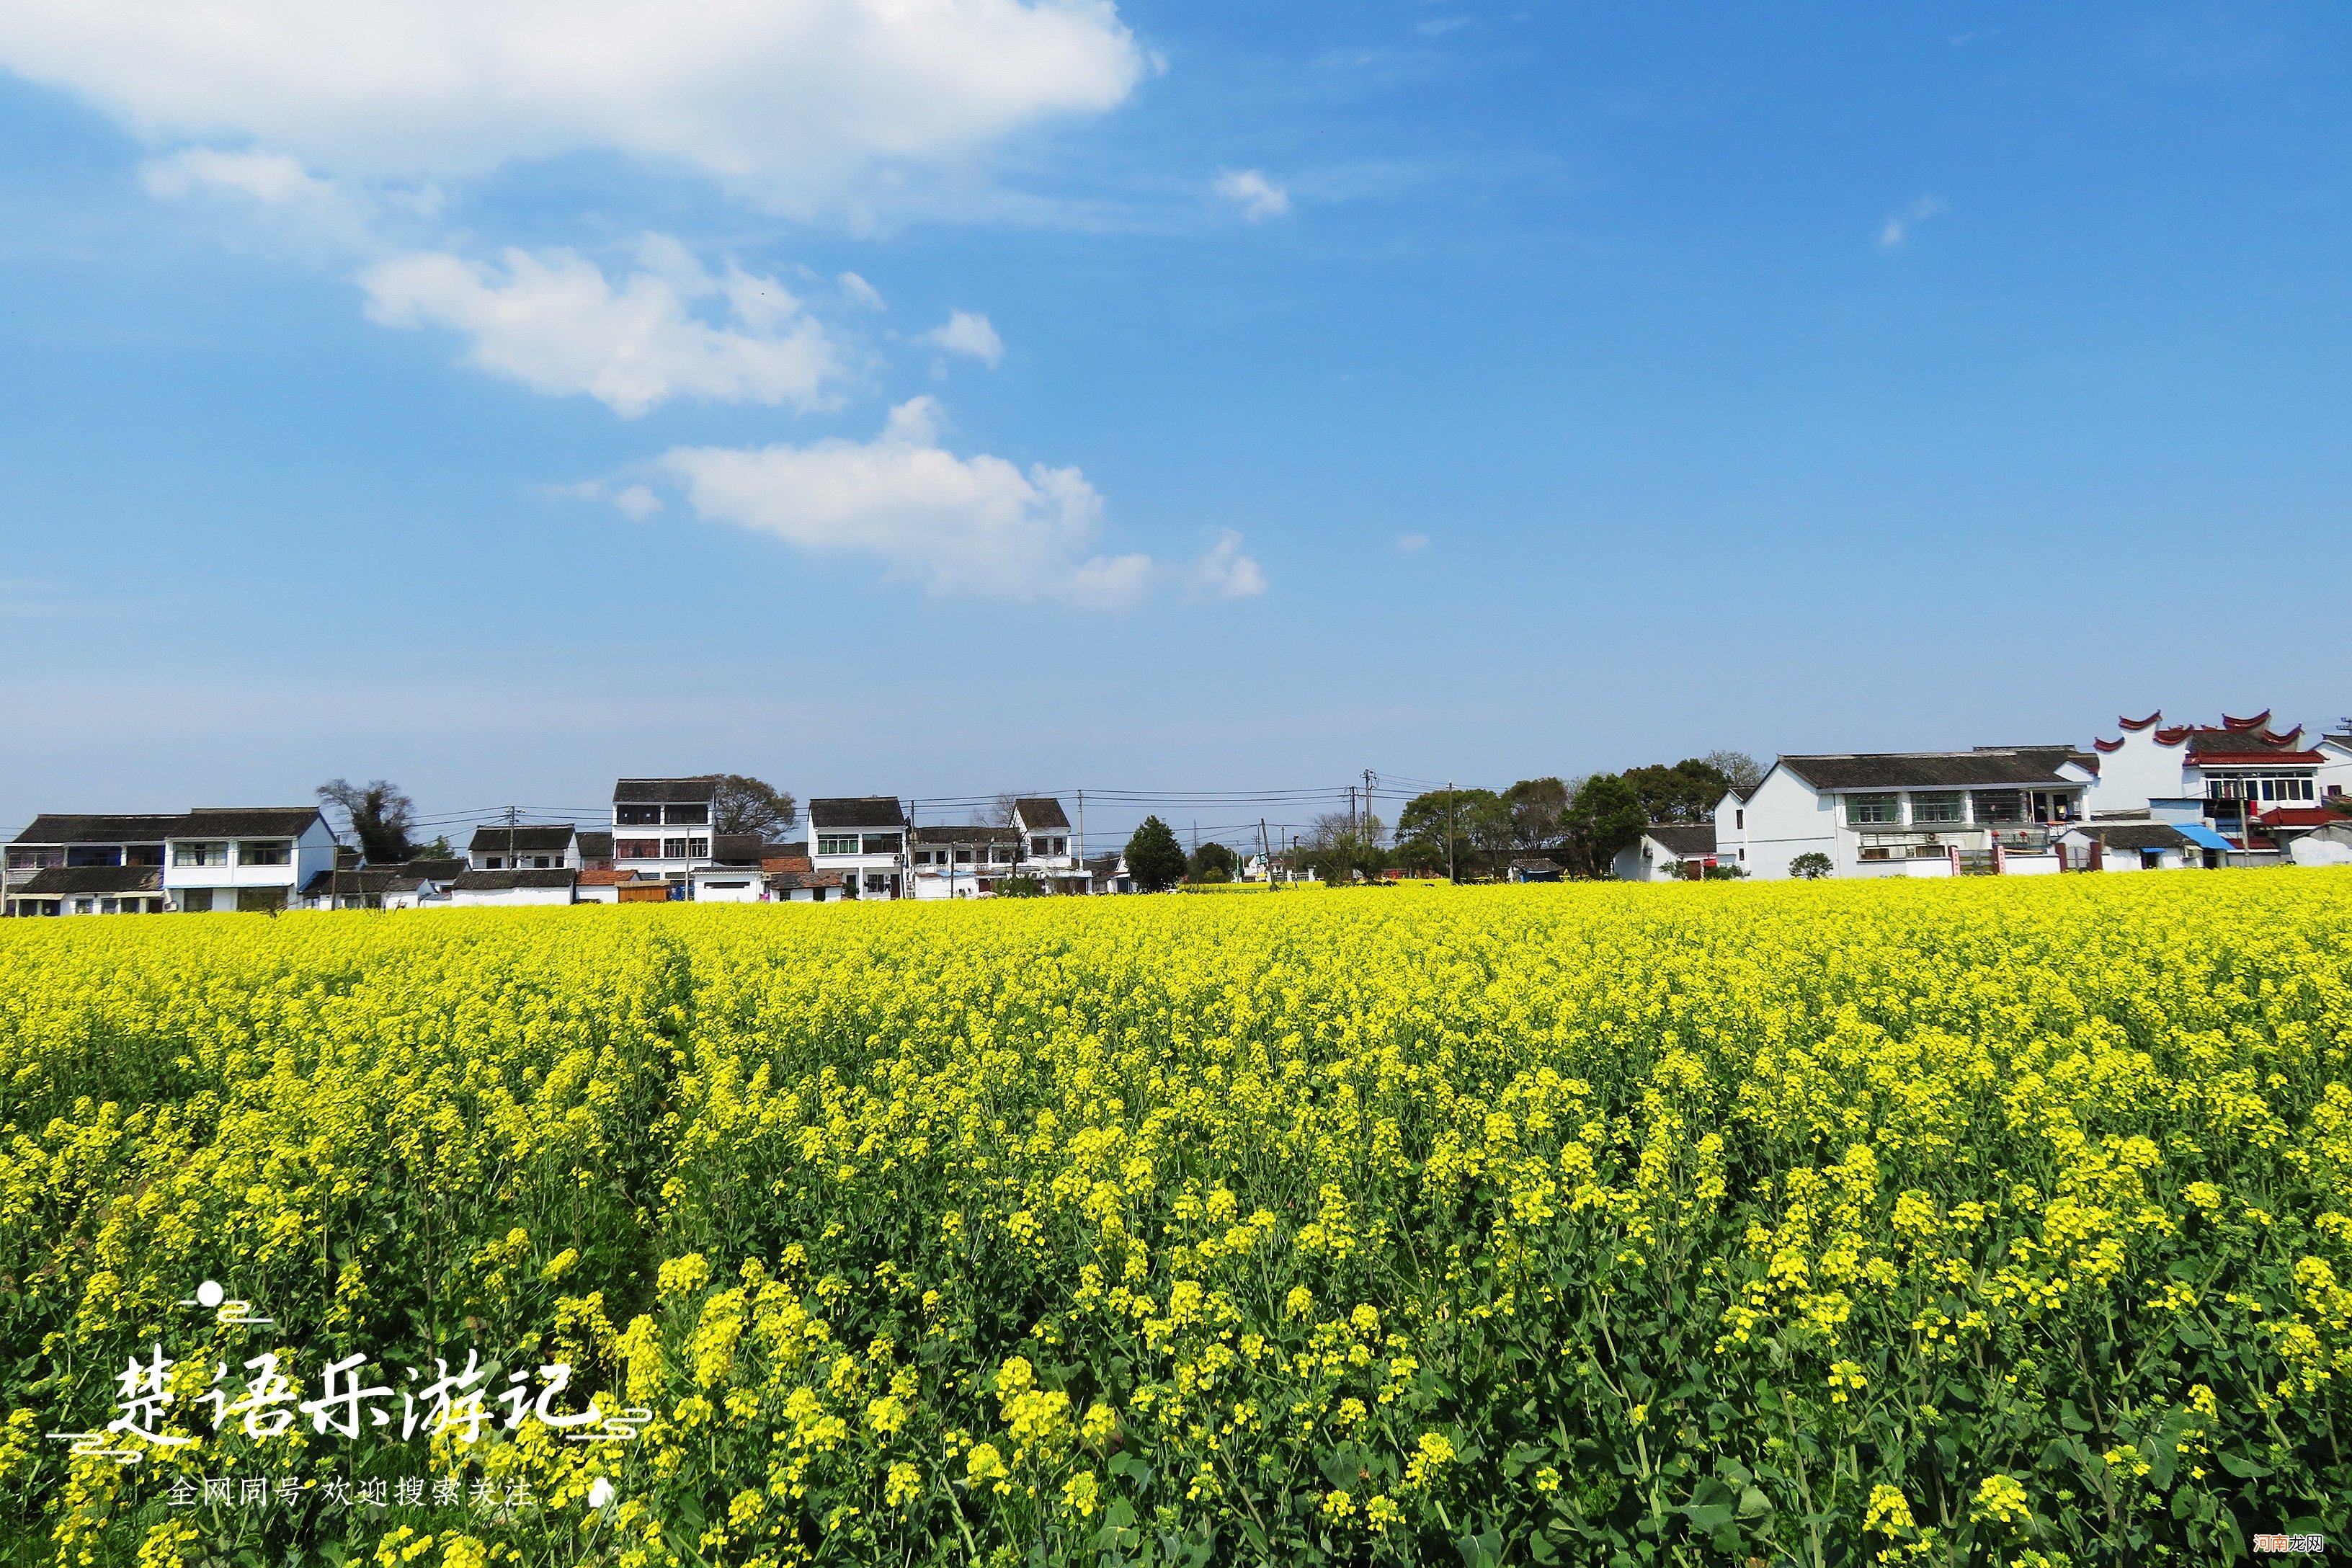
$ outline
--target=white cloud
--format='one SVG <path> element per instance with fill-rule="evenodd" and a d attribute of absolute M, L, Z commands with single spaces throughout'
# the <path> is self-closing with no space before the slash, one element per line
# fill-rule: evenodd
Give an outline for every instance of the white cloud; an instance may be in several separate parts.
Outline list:
<path fill-rule="evenodd" d="M 934 596 L 1057 602 L 1082 608 L 1116 609 L 1137 605 L 1163 582 L 1180 580 L 1198 595 L 1230 598 L 1265 592 L 1265 578 L 1232 533 L 1190 568 L 1167 569 L 1142 553 L 1110 555 L 1097 552 L 1104 501 L 1077 468 L 1034 465 L 1024 470 L 995 456 L 958 457 L 940 445 L 938 404 L 919 396 L 894 408 L 882 433 L 871 442 L 832 439 L 758 448 L 677 447 L 655 460 L 650 472 L 680 489 L 697 516 L 770 534 L 806 550 L 878 557 L 891 580 L 917 583 Z"/>
<path fill-rule="evenodd" d="M 365 246 L 372 217 L 366 205 L 336 183 L 314 176 L 297 160 L 281 153 L 228 152 L 192 146 L 145 162 L 141 168 L 142 182 L 152 195 L 170 199 L 209 197 L 248 203 L 279 222 L 347 249 Z M 409 195 L 410 205 L 432 199 L 428 194 Z"/>
<path fill-rule="evenodd" d="M 1223 530 L 1216 545 L 1182 572 L 1186 585 L 1196 597 L 1232 599 L 1260 595 L 1266 592 L 1268 584 L 1262 570 L 1254 559 L 1241 552 L 1242 535 L 1234 530 Z"/>
<path fill-rule="evenodd" d="M 860 275 L 853 271 L 845 271 L 838 275 L 837 281 L 845 298 L 854 304 L 875 310 L 887 310 L 885 300 L 877 289 Z"/>
<path fill-rule="evenodd" d="M 330 177 L 404 181 L 473 176 L 509 163 L 593 149 L 698 170 L 787 208 L 838 204 L 879 174 L 891 183 L 958 169 L 1000 137 L 1052 115 L 1106 111 L 1126 100 L 1147 64 L 1110 0 L 14 0 L 0 11 L 0 68 L 78 92 L 161 148 L 197 142 L 285 153 Z"/>
<path fill-rule="evenodd" d="M 1916 199 L 1886 219 L 1878 236 L 1878 244 L 1883 247 L 1898 247 L 1906 242 L 1911 230 L 1919 224 L 1948 211 L 1948 205 L 1941 198 L 1932 195 L 1924 195 Z"/>
<path fill-rule="evenodd" d="M 1253 169 L 1222 172 L 1212 186 L 1217 195 L 1234 205 L 1244 220 L 1256 223 L 1287 213 L 1291 205 L 1288 192 L 1270 181 L 1261 171 Z"/>
<path fill-rule="evenodd" d="M 949 321 L 924 336 L 923 341 L 946 351 L 979 359 L 992 368 L 1000 363 L 1004 351 L 1003 342 L 986 315 L 959 310 L 953 312 Z"/>
<path fill-rule="evenodd" d="M 1430 537 L 1423 533 L 1407 533 L 1399 537 L 1395 542 L 1395 547 L 1401 553 L 1409 554 L 1416 553 L 1426 548 L 1430 542 Z"/>
<path fill-rule="evenodd" d="M 716 278 L 673 239 L 654 235 L 641 244 L 638 268 L 615 287 L 595 263 L 566 249 L 535 254 L 510 247 L 499 267 L 485 267 L 443 252 L 407 252 L 373 264 L 361 275 L 370 318 L 389 327 L 452 329 L 467 337 L 468 362 L 550 395 L 588 394 L 625 417 L 635 417 L 672 396 L 815 407 L 828 402 L 827 385 L 839 371 L 838 357 L 824 330 L 775 279 L 745 273 L 731 264 Z M 696 301 L 724 300 L 730 324 L 715 325 L 692 313 Z"/>

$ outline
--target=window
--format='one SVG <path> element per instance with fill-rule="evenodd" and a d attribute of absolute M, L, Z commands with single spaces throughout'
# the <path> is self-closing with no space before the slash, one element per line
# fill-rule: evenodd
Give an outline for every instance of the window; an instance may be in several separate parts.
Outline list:
<path fill-rule="evenodd" d="M 692 852 L 689 847 L 693 841 L 681 837 L 663 839 L 663 854 L 665 858 L 681 858 L 689 857 Z"/>
<path fill-rule="evenodd" d="M 1012 864 L 1013 860 L 1013 847 L 1009 845 L 998 845 L 993 848 L 992 860 L 994 864 L 1004 865 Z"/>
<path fill-rule="evenodd" d="M 1744 830 L 1744 808 L 1735 808 L 1735 828 Z"/>
<path fill-rule="evenodd" d="M 277 912 L 284 910 L 287 905 L 287 890 L 284 887 L 253 888 L 236 889 L 236 909 L 241 912 Z"/>
<path fill-rule="evenodd" d="M 121 865 L 121 852 L 119 847 L 77 845 L 67 847 L 65 862 L 68 867 L 116 867 Z"/>
<path fill-rule="evenodd" d="M 504 868 L 503 858 L 497 856 L 486 856 L 484 861 L 484 868 L 493 870 Z"/>
<path fill-rule="evenodd" d="M 1049 837 L 1043 836 L 1033 836 L 1030 840 L 1030 852 L 1033 857 L 1043 858 L 1054 852 L 1049 847 L 1051 841 Z"/>
<path fill-rule="evenodd" d="M 709 821 L 709 806 L 707 803 L 672 804 L 665 808 L 664 822 L 669 826 L 706 826 Z"/>
<path fill-rule="evenodd" d="M 1848 795 L 1847 800 L 1849 823 L 1853 826 L 1898 824 L 1900 820 L 1900 797 L 1895 793 Z"/>
<path fill-rule="evenodd" d="M 245 841 L 238 846 L 238 864 L 249 866 L 286 866 L 291 863 L 291 844 L 286 840 L 270 841 Z"/>
<path fill-rule="evenodd" d="M 661 810 L 658 805 L 615 805 L 615 826 L 659 826 L 661 821 Z"/>
<path fill-rule="evenodd" d="M 896 854 L 901 847 L 901 836 L 896 833 L 863 834 L 862 840 L 862 852 L 866 854 Z"/>
<path fill-rule="evenodd" d="M 552 864 L 550 857 L 541 855 L 533 858 L 533 868 L 551 868 Z"/>
<path fill-rule="evenodd" d="M 204 842 L 184 841 L 173 844 L 173 864 L 178 867 L 220 867 L 227 865 L 227 845 L 223 842 Z"/>
<path fill-rule="evenodd" d="M 827 835 L 819 837 L 816 841 L 816 854 L 831 856 L 850 855 L 858 853 L 859 838 L 853 835 Z"/>
<path fill-rule="evenodd" d="M 8 851 L 7 865 L 9 869 L 35 869 L 58 867 L 63 864 L 63 850 L 56 847 L 12 848 Z"/>
<path fill-rule="evenodd" d="M 955 851 L 955 862 L 960 865 L 969 865 L 973 862 L 974 851 L 968 848 L 960 848 Z"/>
<path fill-rule="evenodd" d="M 182 889 L 178 895 L 181 910 L 184 912 L 211 912 L 214 907 L 214 889 Z"/>
<path fill-rule="evenodd" d="M 616 859 L 647 859 L 659 858 L 659 839 L 616 839 L 614 850 Z"/>
<path fill-rule="evenodd" d="M 2307 778 L 2297 781 L 2299 787 L 2298 795 L 2300 799 L 2310 800 L 2315 799 L 2314 780 Z"/>
<path fill-rule="evenodd" d="M 2274 799 L 2275 780 L 2265 778 L 2259 781 L 2261 798 L 2266 801 Z"/>
<path fill-rule="evenodd" d="M 163 845 L 159 844 L 126 846 L 122 864 L 138 867 L 161 867 L 163 863 Z"/>
<path fill-rule="evenodd" d="M 1915 823 L 1956 824 L 1963 820 L 1963 798 L 1960 791 L 1939 791 L 1936 792 L 1914 792 L 1911 796 L 1912 816 Z"/>
<path fill-rule="evenodd" d="M 1981 824 L 2017 824 L 2024 821 L 2025 808 L 2022 792 L 2011 790 L 1974 791 L 1973 801 L 1976 820 Z"/>
<path fill-rule="evenodd" d="M 870 872 L 865 875 L 864 883 L 866 890 L 869 892 L 880 892 L 887 889 L 889 881 L 885 874 Z"/>
<path fill-rule="evenodd" d="M 1066 854 L 1067 840 L 1064 837 L 1056 837 L 1052 841 L 1050 854 L 1056 856 L 1062 856 Z"/>

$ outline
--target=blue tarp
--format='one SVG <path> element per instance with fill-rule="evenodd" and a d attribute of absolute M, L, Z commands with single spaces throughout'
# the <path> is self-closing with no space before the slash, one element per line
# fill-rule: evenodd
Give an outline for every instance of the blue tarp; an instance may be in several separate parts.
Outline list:
<path fill-rule="evenodd" d="M 2176 829 L 2202 848 L 2228 851 L 2234 847 L 2228 841 L 2212 830 L 2200 824 L 2175 824 Z"/>

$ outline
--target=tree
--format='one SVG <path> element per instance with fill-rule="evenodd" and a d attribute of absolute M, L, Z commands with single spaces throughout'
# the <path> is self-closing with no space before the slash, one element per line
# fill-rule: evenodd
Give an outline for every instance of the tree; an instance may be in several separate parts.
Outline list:
<path fill-rule="evenodd" d="M 322 805 L 339 807 L 347 817 L 348 830 L 359 838 L 363 859 L 372 864 L 399 863 L 411 858 L 409 829 L 414 826 L 415 807 L 410 798 L 387 780 L 378 779 L 360 787 L 338 777 L 318 787 L 317 795 Z"/>
<path fill-rule="evenodd" d="M 996 878 L 991 882 L 993 896 L 1010 898 L 1043 897 L 1048 891 L 1042 879 L 1024 873 L 1017 873 L 1012 876 Z"/>
<path fill-rule="evenodd" d="M 719 776 L 712 826 L 713 834 L 756 834 L 765 840 L 793 826 L 797 819 L 796 801 L 791 793 L 779 791 L 757 778 L 735 774 Z"/>
<path fill-rule="evenodd" d="M 1636 791 L 1649 823 L 1705 823 L 1710 821 L 1712 811 L 1731 785 L 1727 776 L 1706 761 L 1687 759 L 1670 766 L 1660 764 L 1628 770 L 1622 776 Z"/>
<path fill-rule="evenodd" d="M 1156 816 L 1148 816 L 1131 837 L 1125 850 L 1129 872 L 1144 891 L 1160 891 L 1173 886 L 1184 874 L 1187 858 L 1171 829 Z"/>
<path fill-rule="evenodd" d="M 1233 850 L 1224 845 L 1213 841 L 1200 847 L 1190 858 L 1187 867 L 1187 879 L 1198 883 L 1232 881 L 1239 862 Z"/>
<path fill-rule="evenodd" d="M 1390 861 L 1381 846 L 1386 826 L 1376 816 L 1334 812 L 1318 816 L 1289 857 L 1294 868 L 1308 868 L 1328 883 L 1341 883 L 1377 875 Z"/>
<path fill-rule="evenodd" d="M 1792 877 L 1809 879 L 1817 879 L 1829 876 L 1833 868 L 1830 857 L 1818 851 L 1803 853 L 1791 859 L 1789 871 Z"/>
<path fill-rule="evenodd" d="M 1580 863 L 1584 875 L 1602 876 L 1618 851 L 1635 841 L 1650 820 L 1637 788 L 1624 776 L 1597 773 L 1585 780 L 1570 804 L 1567 814 L 1571 858 Z"/>
<path fill-rule="evenodd" d="M 1723 774 L 1730 786 L 1744 789 L 1751 788 L 1760 783 L 1767 770 L 1750 754 L 1735 750 L 1718 750 L 1707 753 L 1698 761 Z"/>
<path fill-rule="evenodd" d="M 1555 847 L 1566 834 L 1564 816 L 1571 796 L 1567 785 L 1556 776 L 1516 782 L 1503 796 L 1510 808 L 1513 847 L 1526 852 Z"/>

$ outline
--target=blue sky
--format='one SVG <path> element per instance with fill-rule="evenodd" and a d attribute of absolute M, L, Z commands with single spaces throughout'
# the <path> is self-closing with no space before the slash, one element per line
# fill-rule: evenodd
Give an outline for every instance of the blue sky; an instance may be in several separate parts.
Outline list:
<path fill-rule="evenodd" d="M 11 714 L 0 814 L 299 800 L 328 775 L 395 778 L 434 816 L 503 805 L 595 809 L 616 773 L 742 770 L 811 794 L 1340 786 L 1357 773 L 1499 784 L 1691 755 L 2090 740 L 2120 711 L 2345 713 L 2352 23 L 2326 6 L 1122 5 L 943 0 L 926 9 L 831 0 L 698 5 L 222 3 L 207 34 L 157 0 L 0 0 L 0 641 Z"/>

